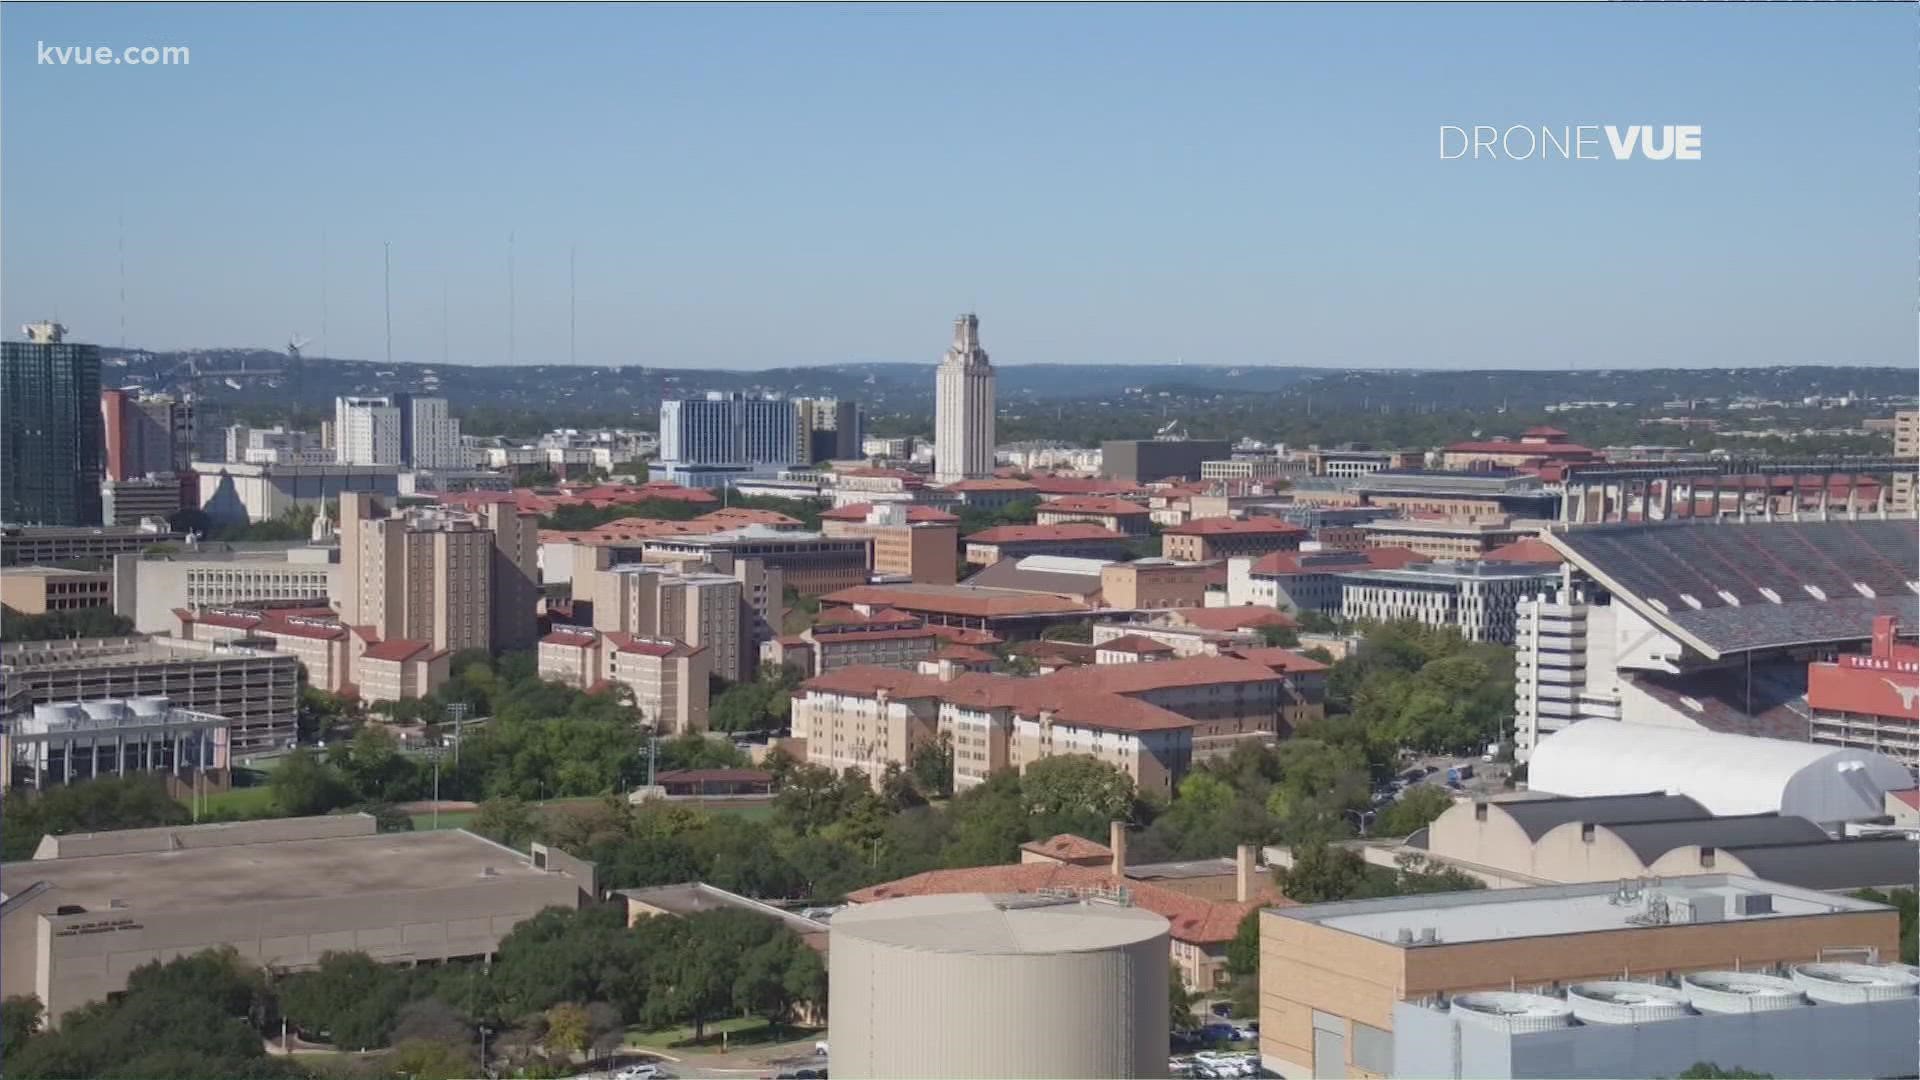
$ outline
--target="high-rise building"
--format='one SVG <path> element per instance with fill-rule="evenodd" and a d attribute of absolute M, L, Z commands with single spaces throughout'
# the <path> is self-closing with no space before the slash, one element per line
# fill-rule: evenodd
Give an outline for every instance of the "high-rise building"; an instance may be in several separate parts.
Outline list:
<path fill-rule="evenodd" d="M 102 415 L 105 472 L 107 480 L 129 480 L 161 473 L 186 472 L 196 453 L 195 407 L 192 401 L 167 395 L 139 395 L 131 390 L 107 389 L 100 392 L 100 410 Z"/>
<path fill-rule="evenodd" d="M 531 646 L 537 617 L 527 564 L 536 546 L 527 521 L 510 505 L 489 506 L 483 515 L 441 508 L 415 508 L 390 516 L 379 499 L 363 492 L 343 492 L 339 498 L 340 570 L 338 604 L 341 620 L 349 626 L 369 626 L 381 639 L 407 639 L 451 651 Z"/>
<path fill-rule="evenodd" d="M 1611 606 L 1593 604 L 1577 589 L 1563 585 L 1556 591 L 1546 591 L 1516 604 L 1514 750 L 1517 760 L 1527 762 L 1542 739 L 1583 719 L 1619 719 L 1621 714 Z"/>
<path fill-rule="evenodd" d="M 1895 413 L 1894 444 L 1895 456 L 1906 460 L 1907 464 L 1892 476 L 1890 511 L 1897 514 L 1913 514 L 1920 508 L 1920 500 L 1916 500 L 1916 469 L 1920 469 L 1920 411 L 1906 410 Z"/>
<path fill-rule="evenodd" d="M 334 428 L 336 463 L 350 465 L 389 465 L 403 463 L 401 411 L 388 397 L 338 397 L 336 401 Z"/>
<path fill-rule="evenodd" d="M 800 398 L 793 401 L 795 416 L 795 464 L 809 464 L 820 461 L 862 458 L 863 429 L 861 411 L 857 402 L 830 398 Z"/>
<path fill-rule="evenodd" d="M 103 436 L 100 405 L 100 364 L 97 346 L 64 341 L 65 327 L 42 321 L 23 328 L 28 340 L 0 345 L 0 478 L 0 520 L 16 524 L 59 525 L 100 525 Z"/>
<path fill-rule="evenodd" d="M 660 460 L 674 464 L 749 469 L 753 467 L 783 467 L 796 463 L 796 410 L 793 403 L 781 398 L 758 398 L 740 393 L 709 392 L 705 397 L 663 401 L 660 410 Z"/>
<path fill-rule="evenodd" d="M 942 483 L 991 475 L 994 461 L 995 429 L 995 374 L 986 351 L 979 345 L 979 319 L 969 312 L 955 319 L 954 339 L 938 367 L 936 377 L 935 480 Z"/>
<path fill-rule="evenodd" d="M 400 394 L 393 397 L 400 414 L 401 462 L 417 469 L 450 469 L 466 467 L 466 459 L 461 442 L 459 421 L 449 416 L 447 401 L 443 398 Z"/>

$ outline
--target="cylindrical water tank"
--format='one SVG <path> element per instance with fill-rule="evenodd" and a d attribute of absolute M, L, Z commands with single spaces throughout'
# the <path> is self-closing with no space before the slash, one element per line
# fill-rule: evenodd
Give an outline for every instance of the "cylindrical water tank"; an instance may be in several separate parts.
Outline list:
<path fill-rule="evenodd" d="M 81 710 L 90 718 L 100 720 L 114 720 L 121 716 L 125 707 L 124 702 L 117 700 L 96 700 L 79 703 Z"/>
<path fill-rule="evenodd" d="M 1093 899 L 952 894 L 900 898 L 843 908 L 830 923 L 830 1071 L 838 1078 L 1034 1078 L 1166 1076 L 1168 1048 L 1169 925 L 1163 917 L 1139 908 Z"/>
<path fill-rule="evenodd" d="M 1799 964 L 1792 969 L 1792 981 L 1811 998 L 1820 1002 L 1846 1004 L 1915 996 L 1920 990 L 1920 979 L 1894 965 L 1874 965 L 1855 963 L 1823 963 Z"/>
<path fill-rule="evenodd" d="M 1557 998 L 1536 994 L 1498 991 L 1494 992 L 1474 992 L 1456 995 L 1451 1000 L 1450 1011 L 1453 1015 L 1513 1032 L 1527 1032 L 1569 1027 L 1574 1015 L 1568 1003 Z"/>
<path fill-rule="evenodd" d="M 79 705 L 71 703 L 41 704 L 33 706 L 33 719 L 38 724 L 56 724 L 68 722 L 82 718 L 86 715 Z"/>
<path fill-rule="evenodd" d="M 1566 997 L 1575 1017 L 1586 1023 L 1630 1024 L 1678 1018 L 1693 1013 L 1685 995 L 1676 989 L 1655 984 L 1627 981 L 1595 981 L 1569 986 Z"/>
<path fill-rule="evenodd" d="M 1748 1013 L 1796 1007 L 1806 1004 L 1804 996 L 1792 982 L 1786 979 L 1762 974 L 1731 971 L 1708 971 L 1688 974 L 1682 977 L 1682 991 L 1693 1006 L 1702 1012 L 1723 1013 Z"/>

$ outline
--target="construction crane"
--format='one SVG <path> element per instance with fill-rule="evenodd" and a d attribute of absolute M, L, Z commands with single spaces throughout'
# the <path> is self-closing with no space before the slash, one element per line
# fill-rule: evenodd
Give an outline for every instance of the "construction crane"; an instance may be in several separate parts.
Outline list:
<path fill-rule="evenodd" d="M 289 360 L 299 361 L 302 357 L 301 350 L 312 342 L 312 338 L 295 334 L 290 337 L 286 349 Z"/>

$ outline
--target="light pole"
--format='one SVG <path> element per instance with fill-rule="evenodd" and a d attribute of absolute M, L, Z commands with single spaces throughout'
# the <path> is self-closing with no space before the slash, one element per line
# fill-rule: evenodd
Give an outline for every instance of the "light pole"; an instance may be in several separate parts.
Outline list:
<path fill-rule="evenodd" d="M 453 720 L 455 726 L 453 751 L 455 768 L 458 770 L 461 745 L 463 741 L 463 723 L 470 707 L 464 702 L 454 702 L 447 705 L 447 713 Z"/>
<path fill-rule="evenodd" d="M 1377 811 L 1368 810 L 1364 811 L 1352 809 L 1346 809 L 1345 814 L 1355 817 L 1361 838 L 1366 838 L 1369 824 L 1377 815 Z"/>
<path fill-rule="evenodd" d="M 438 830 L 438 823 L 440 795 L 440 779 L 441 761 L 445 754 L 444 747 L 426 747 L 422 752 L 433 764 L 432 826 L 433 830 Z"/>

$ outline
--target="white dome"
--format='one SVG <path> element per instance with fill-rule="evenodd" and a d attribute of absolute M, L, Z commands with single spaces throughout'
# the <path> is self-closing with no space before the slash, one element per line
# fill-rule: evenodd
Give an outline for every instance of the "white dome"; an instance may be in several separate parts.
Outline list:
<path fill-rule="evenodd" d="M 1870 752 L 1816 744 L 1591 718 L 1542 739 L 1529 764 L 1528 783 L 1532 790 L 1564 796 L 1605 796 L 1657 791 L 1688 795 L 1718 816 L 1776 812 L 1824 823 L 1870 818 L 1884 813 L 1884 792 L 1913 787 L 1913 776 L 1896 760 Z"/>

